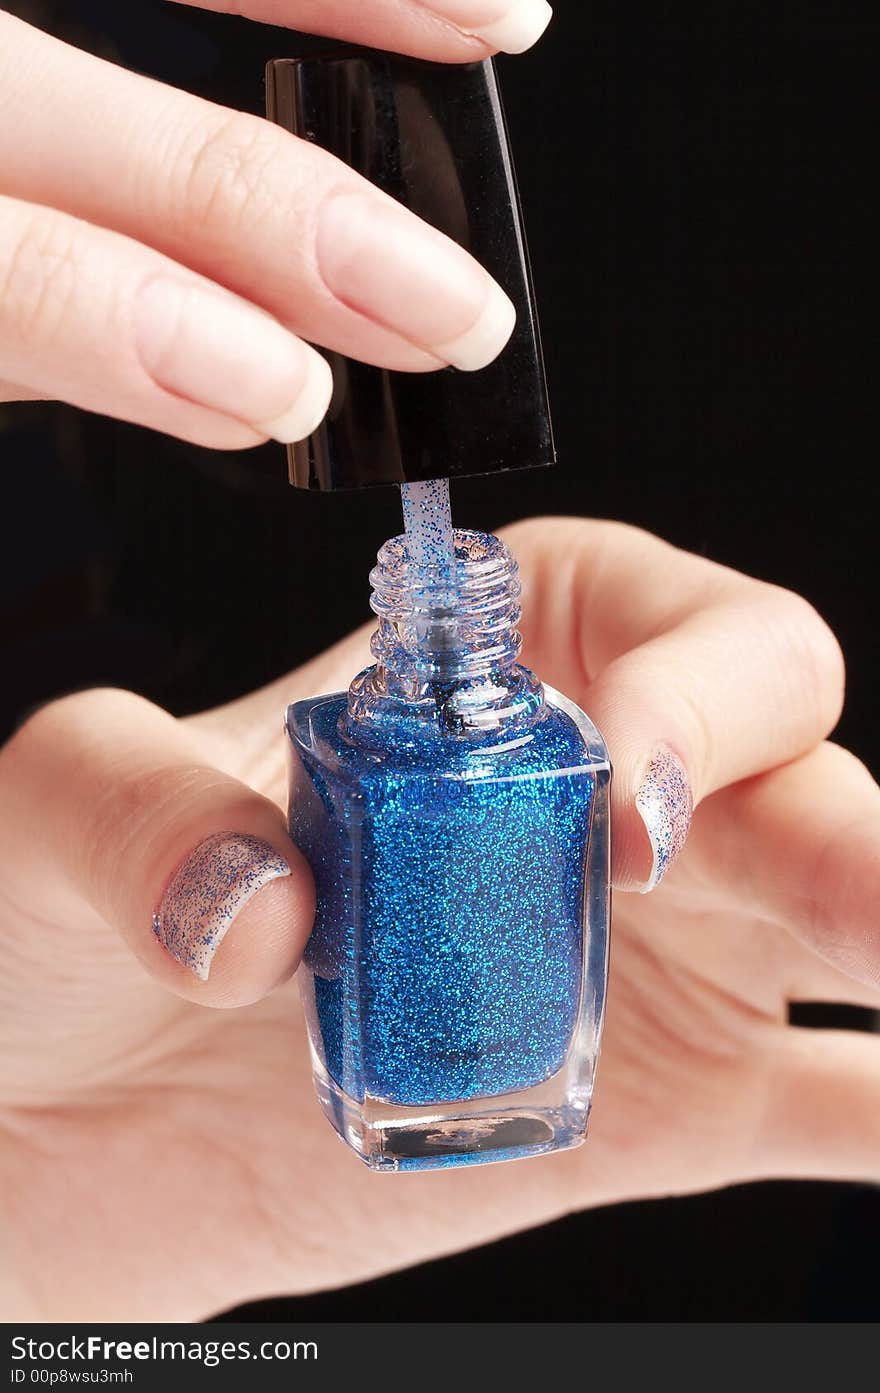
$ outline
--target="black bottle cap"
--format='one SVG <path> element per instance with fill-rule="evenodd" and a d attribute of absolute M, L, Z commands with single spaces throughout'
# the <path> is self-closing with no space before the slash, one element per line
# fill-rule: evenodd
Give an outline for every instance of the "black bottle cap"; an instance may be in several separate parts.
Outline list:
<path fill-rule="evenodd" d="M 267 109 L 270 120 L 332 152 L 379 187 L 465 247 L 502 286 L 517 307 L 517 325 L 508 346 L 488 368 L 470 374 L 449 368 L 426 374 L 408 374 L 371 367 L 328 351 L 336 389 L 327 419 L 310 439 L 288 448 L 292 484 L 326 490 L 499 472 L 554 463 L 555 455 L 538 325 L 518 194 L 495 69 L 491 61 L 458 66 L 429 63 L 369 50 L 346 49 L 314 57 L 272 60 L 267 67 Z"/>

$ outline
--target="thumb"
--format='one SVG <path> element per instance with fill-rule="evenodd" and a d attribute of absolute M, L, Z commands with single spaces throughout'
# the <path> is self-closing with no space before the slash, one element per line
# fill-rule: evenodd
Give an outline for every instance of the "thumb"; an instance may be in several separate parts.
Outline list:
<path fill-rule="evenodd" d="M 45 922 L 66 926 L 79 914 L 92 910 L 119 934 L 154 979 L 181 997 L 209 1006 L 240 1006 L 258 1000 L 295 971 L 310 930 L 314 912 L 314 890 L 308 866 L 286 835 L 280 809 L 250 788 L 209 765 L 195 733 L 146 700 L 118 690 L 95 690 L 64 698 L 40 710 L 19 731 L 0 756 L 0 787 L 3 857 L 0 872 L 11 886 L 11 898 Z"/>

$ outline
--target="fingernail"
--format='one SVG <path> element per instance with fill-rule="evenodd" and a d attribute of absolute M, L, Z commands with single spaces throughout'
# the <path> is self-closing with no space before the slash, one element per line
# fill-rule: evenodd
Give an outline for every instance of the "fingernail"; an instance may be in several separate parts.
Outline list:
<path fill-rule="evenodd" d="M 439 17 L 452 23 L 468 36 L 478 38 L 493 48 L 511 54 L 519 54 L 533 46 L 545 31 L 553 17 L 553 10 L 546 0 L 416 0 Z"/>
<path fill-rule="evenodd" d="M 286 444 L 301 440 L 315 430 L 328 409 L 333 385 L 329 365 L 321 355 L 289 333 L 272 317 L 231 294 L 162 275 L 145 283 L 134 306 L 136 343 L 144 369 L 161 388 L 194 403 L 235 418 Z"/>
<path fill-rule="evenodd" d="M 657 886 L 683 848 L 687 838 L 693 813 L 693 800 L 687 773 L 679 757 L 668 746 L 657 746 L 635 799 L 636 807 L 646 827 L 653 851 L 652 871 L 648 881 L 640 890 L 646 894 Z"/>
<path fill-rule="evenodd" d="M 177 869 L 166 889 L 153 919 L 153 932 L 171 955 L 203 982 L 208 979 L 213 958 L 239 912 L 259 891 L 272 881 L 290 875 L 290 866 L 271 845 L 254 836 L 222 833 L 208 838 L 198 846 Z"/>
<path fill-rule="evenodd" d="M 498 284 L 456 243 L 397 205 L 369 195 L 341 194 L 329 199 L 321 209 L 317 240 L 317 256 L 322 277 L 330 292 L 350 307 L 441 360 L 467 372 L 480 369 L 496 358 L 511 336 L 516 318 L 514 306 Z"/>

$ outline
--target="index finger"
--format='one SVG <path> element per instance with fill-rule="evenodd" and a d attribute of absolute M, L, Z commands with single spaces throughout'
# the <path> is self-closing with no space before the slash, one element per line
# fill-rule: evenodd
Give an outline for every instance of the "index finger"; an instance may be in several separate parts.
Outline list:
<path fill-rule="evenodd" d="M 494 52 L 521 53 L 533 46 L 545 31 L 554 13 L 546 0 L 400 0 L 400 4 L 382 0 L 236 0 L 174 0 L 193 7 L 238 14 L 277 25 L 395 51 L 435 61 L 464 62 L 482 59 Z"/>

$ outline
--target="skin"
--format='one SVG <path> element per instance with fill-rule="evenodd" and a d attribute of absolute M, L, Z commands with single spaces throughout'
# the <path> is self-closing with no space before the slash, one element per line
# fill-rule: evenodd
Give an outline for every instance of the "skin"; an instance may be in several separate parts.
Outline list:
<path fill-rule="evenodd" d="M 296 439 L 312 431 L 329 403 L 330 377 L 305 340 L 396 370 L 427 372 L 449 364 L 474 370 L 501 350 L 513 327 L 513 308 L 473 258 L 320 148 L 264 120 L 207 102 L 79 51 L 0 11 L 0 289 L 0 401 L 49 397 L 151 427 L 204 446 L 236 450 L 269 438 Z M 320 3 L 235 6 L 245 13 L 446 62 L 485 59 L 493 50 L 412 0 Z M 452 348 L 487 319 L 491 320 L 484 362 L 460 361 Z M 311 403 L 311 419 L 288 418 L 302 391 Z M 56 96 L 52 103 L 33 103 L 35 75 Z M 283 433 L 265 425 L 287 417 Z"/>
<path fill-rule="evenodd" d="M 587 1206 L 780 1175 L 880 1179 L 879 1042 L 866 1036 L 795 1031 L 785 1024 L 790 999 L 880 1004 L 880 950 L 876 922 L 880 794 L 855 758 L 824 742 L 840 714 L 844 672 L 835 639 L 806 602 L 613 524 L 544 520 L 511 530 L 525 585 L 525 661 L 586 708 L 606 736 L 614 760 L 615 938 L 606 1038 L 588 1146 L 527 1164 L 392 1178 L 371 1176 L 334 1137 L 315 1104 L 294 974 L 315 907 L 309 871 L 283 832 L 285 769 L 278 719 L 286 701 L 344 687 L 369 656 L 363 632 L 263 692 L 182 722 L 130 694 L 102 690 L 67 698 L 36 713 L 0 753 L 0 1214 L 4 1231 L 0 1292 L 7 1320 L 196 1319 L 245 1299 L 344 1284 L 462 1249 Z M 420 372 L 438 366 L 425 347 L 329 297 L 316 270 L 317 221 L 325 195 L 352 191 L 351 174 L 290 136 L 77 54 L 4 14 L 0 16 L 0 85 L 8 118 L 0 128 L 0 401 L 53 396 L 211 446 L 242 447 L 264 438 L 252 421 L 209 409 L 145 376 L 128 331 L 138 288 L 162 271 L 269 314 L 292 352 L 303 337 L 371 361 Z M 151 916 L 175 867 L 202 838 L 230 829 L 267 839 L 290 861 L 291 875 L 264 888 L 233 923 L 203 984 L 167 956 L 151 932 Z M 485 56 L 488 47 L 415 4 L 256 1 L 226 8 L 449 62 Z M 685 764 L 699 808 L 685 853 L 657 891 L 640 897 L 652 860 L 635 795 L 657 742 L 670 743 Z M 53 125 L 26 99 L 35 69 L 56 75 Z M 447 313 L 473 266 L 419 311 Z M 381 289 L 389 308 L 405 299 L 393 258 Z"/>

